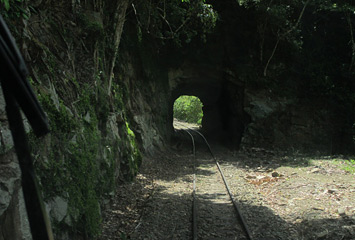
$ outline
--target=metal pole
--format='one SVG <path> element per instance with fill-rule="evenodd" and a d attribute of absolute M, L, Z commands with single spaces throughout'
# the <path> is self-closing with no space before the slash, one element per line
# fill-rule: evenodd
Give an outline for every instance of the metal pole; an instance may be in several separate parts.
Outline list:
<path fill-rule="evenodd" d="M 50 222 L 44 207 L 40 192 L 39 191 L 32 160 L 28 145 L 25 131 L 21 114 L 18 106 L 14 98 L 11 94 L 11 91 L 6 84 L 2 80 L 2 86 L 6 103 L 6 110 L 11 131 L 21 171 L 22 188 L 24 195 L 25 204 L 29 220 L 33 240 L 54 240 Z"/>

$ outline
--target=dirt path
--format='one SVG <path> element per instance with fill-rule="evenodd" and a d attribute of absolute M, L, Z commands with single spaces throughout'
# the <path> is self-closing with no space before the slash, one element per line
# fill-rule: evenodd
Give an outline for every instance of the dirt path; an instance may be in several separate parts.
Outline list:
<path fill-rule="evenodd" d="M 153 174 L 155 187 L 153 196 L 147 204 L 138 227 L 135 230 L 131 237 L 133 239 L 191 239 L 191 220 L 192 216 L 191 207 L 192 196 L 191 198 L 192 188 L 192 167 L 191 156 L 187 155 L 182 155 L 171 153 L 169 155 L 161 156 L 156 163 L 155 170 Z M 152 166 L 151 171 L 155 168 Z"/>
<path fill-rule="evenodd" d="M 300 156 L 289 156 L 260 149 L 248 149 L 237 153 L 221 148 L 215 148 L 215 154 L 225 174 L 236 200 L 243 211 L 244 216 L 252 233 L 253 239 L 330 239 L 355 239 L 355 175 L 343 169 L 342 161 L 327 157 L 315 158 Z M 101 239 L 191 239 L 192 170 L 191 151 L 188 147 L 181 146 L 180 150 L 169 151 L 144 159 L 141 171 L 134 183 L 127 183 L 120 186 L 113 204 L 113 209 L 106 211 L 106 219 L 103 225 L 104 229 Z M 205 153 L 198 153 L 200 161 L 197 170 L 197 193 L 199 205 L 199 239 L 244 239 L 233 215 L 233 208 L 226 196 L 219 177 L 215 173 L 214 166 Z"/>
<path fill-rule="evenodd" d="M 227 154 L 219 154 L 220 158 L 224 159 L 222 166 L 235 197 L 239 201 L 251 230 L 254 239 L 346 239 L 355 239 L 355 175 L 342 169 L 341 161 L 326 157 L 321 158 L 298 156 L 284 156 L 260 149 L 253 149 L 233 155 Z"/>

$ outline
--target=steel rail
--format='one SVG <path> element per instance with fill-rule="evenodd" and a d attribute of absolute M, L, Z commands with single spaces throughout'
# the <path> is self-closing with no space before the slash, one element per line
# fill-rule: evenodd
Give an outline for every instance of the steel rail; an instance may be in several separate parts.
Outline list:
<path fill-rule="evenodd" d="M 221 168 L 219 163 L 215 157 L 207 140 L 203 135 L 203 134 L 196 130 L 192 129 L 189 129 L 199 134 L 204 140 L 209 149 L 210 153 L 214 160 L 222 177 L 224 183 L 227 191 L 233 204 L 238 216 L 244 231 L 246 233 L 247 239 L 252 240 L 250 231 L 242 214 L 240 208 L 234 199 L 233 195 L 230 190 L 228 183 Z"/>
<path fill-rule="evenodd" d="M 182 124 L 178 123 L 178 124 L 187 128 L 187 129 L 192 131 L 195 132 L 202 137 L 208 148 L 211 155 L 214 160 L 221 175 L 227 191 L 235 209 L 242 226 L 243 229 L 246 235 L 247 239 L 252 240 L 251 233 L 249 229 L 243 216 L 240 208 L 234 199 L 233 195 L 230 190 L 229 186 L 222 170 L 220 166 L 220 165 L 215 157 L 209 144 L 207 140 L 204 136 L 203 134 L 198 131 L 185 126 Z M 186 131 L 188 130 L 184 129 L 182 129 Z M 193 134 L 188 133 L 191 135 Z"/>
<path fill-rule="evenodd" d="M 241 224 L 244 231 L 246 233 L 247 239 L 252 240 L 251 234 L 249 229 L 243 216 L 241 212 L 241 210 L 238 205 L 234 199 L 224 175 L 222 170 L 217 160 L 216 163 L 216 164 L 222 177 L 228 193 L 236 211 L 240 221 L 241 221 L 242 224 Z"/>
<path fill-rule="evenodd" d="M 196 148 L 194 138 L 192 134 L 186 129 L 181 129 L 185 132 L 191 137 L 193 148 L 193 154 L 194 158 L 193 163 L 193 189 L 192 196 L 193 200 L 192 209 L 193 214 L 192 215 L 192 230 L 193 240 L 197 240 L 197 213 L 196 194 L 196 150 L 195 152 Z"/>

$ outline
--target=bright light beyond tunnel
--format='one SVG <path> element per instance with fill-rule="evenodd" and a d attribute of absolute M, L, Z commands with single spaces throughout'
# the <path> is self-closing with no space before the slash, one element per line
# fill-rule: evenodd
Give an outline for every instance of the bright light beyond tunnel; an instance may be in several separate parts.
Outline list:
<path fill-rule="evenodd" d="M 197 124 L 195 125 L 201 126 L 201 124 L 203 116 L 203 111 L 202 109 L 203 105 L 199 98 L 194 96 L 183 95 L 181 96 L 175 100 L 173 109 L 174 111 L 174 121 L 176 120 L 192 124 Z"/>

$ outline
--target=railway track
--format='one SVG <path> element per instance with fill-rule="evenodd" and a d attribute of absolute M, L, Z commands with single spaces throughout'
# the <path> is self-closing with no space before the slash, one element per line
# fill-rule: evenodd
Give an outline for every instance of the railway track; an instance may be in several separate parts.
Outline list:
<path fill-rule="evenodd" d="M 240 209 L 231 192 L 221 167 L 204 135 L 197 130 L 188 127 L 181 123 L 177 123 L 181 129 L 191 137 L 193 157 L 194 155 L 193 174 L 192 211 L 192 239 L 252 239 L 251 233 Z M 202 140 L 208 150 L 210 157 L 206 156 L 197 160 L 196 155 L 196 136 Z"/>

